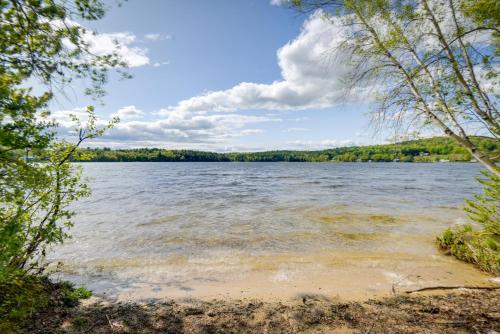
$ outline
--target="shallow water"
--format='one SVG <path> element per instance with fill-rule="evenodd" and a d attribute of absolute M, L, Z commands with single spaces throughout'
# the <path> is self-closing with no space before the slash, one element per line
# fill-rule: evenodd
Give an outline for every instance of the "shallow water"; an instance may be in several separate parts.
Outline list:
<path fill-rule="evenodd" d="M 349 297 L 391 292 L 392 287 L 413 288 L 431 284 L 487 283 L 487 276 L 466 265 L 440 254 L 433 245 L 434 236 L 445 227 L 466 221 L 461 209 L 464 197 L 481 190 L 474 178 L 481 171 L 478 164 L 318 163 L 86 163 L 83 170 L 93 189 L 93 195 L 75 205 L 77 214 L 72 232 L 74 238 L 55 250 L 49 259 L 63 262 L 62 272 L 55 275 L 89 286 L 98 294 L 105 294 L 122 299 L 140 299 L 174 297 L 290 297 L 302 293 L 336 294 Z"/>

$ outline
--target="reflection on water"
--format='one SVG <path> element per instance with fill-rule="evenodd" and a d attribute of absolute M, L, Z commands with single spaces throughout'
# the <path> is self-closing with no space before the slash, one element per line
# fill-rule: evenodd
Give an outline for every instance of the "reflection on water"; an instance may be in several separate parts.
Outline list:
<path fill-rule="evenodd" d="M 211 295 L 247 286 L 249 292 L 254 281 L 256 290 L 263 291 L 262 285 L 290 283 L 300 289 L 301 280 L 312 286 L 318 285 L 327 290 L 332 277 L 351 276 L 364 268 L 373 268 L 383 282 L 389 282 L 391 275 L 400 275 L 409 269 L 433 267 L 432 261 L 444 270 L 463 270 L 456 262 L 437 253 L 433 245 L 433 236 L 443 228 L 465 220 L 461 209 L 464 196 L 481 190 L 473 177 L 480 172 L 477 164 L 405 164 L 387 163 L 365 164 L 297 163 L 86 163 L 83 168 L 93 190 L 93 196 L 74 205 L 77 213 L 73 239 L 55 250 L 50 259 L 64 262 L 62 276 L 90 286 L 98 293 L 105 292 L 117 295 L 127 290 L 130 297 L 148 297 L 160 295 Z M 483 279 L 480 275 L 463 268 L 470 279 Z M 307 272 L 315 274 L 305 280 Z M 383 285 L 369 289 L 385 289 Z"/>

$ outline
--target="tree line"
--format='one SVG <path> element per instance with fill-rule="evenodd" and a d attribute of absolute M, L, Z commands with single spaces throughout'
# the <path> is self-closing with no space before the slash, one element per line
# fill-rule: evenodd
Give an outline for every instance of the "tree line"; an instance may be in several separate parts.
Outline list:
<path fill-rule="evenodd" d="M 394 144 L 363 146 L 342 147 L 315 151 L 300 151 L 286 150 L 259 152 L 241 152 L 221 153 L 190 150 L 171 150 L 155 148 L 122 149 L 114 150 L 107 148 L 91 148 L 81 149 L 81 154 L 75 155 L 74 161 L 113 162 L 240 162 L 328 162 L 332 161 L 343 162 L 388 162 L 392 161 L 409 162 L 435 162 L 444 160 L 453 161 L 470 161 L 474 159 L 467 150 L 447 137 L 435 137 L 431 138 L 409 141 Z M 499 156 L 500 146 L 497 140 L 487 137 L 473 137 L 472 141 L 483 151 L 487 152 L 491 156 Z"/>

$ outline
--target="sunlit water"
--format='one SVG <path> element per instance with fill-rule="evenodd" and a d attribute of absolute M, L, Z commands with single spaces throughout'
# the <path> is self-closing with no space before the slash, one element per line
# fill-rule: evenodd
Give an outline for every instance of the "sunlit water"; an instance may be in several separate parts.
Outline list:
<path fill-rule="evenodd" d="M 445 227 L 465 222 L 465 216 L 461 210 L 464 198 L 481 190 L 474 178 L 480 171 L 479 164 L 327 163 L 85 163 L 83 172 L 88 179 L 94 194 L 76 205 L 75 227 L 71 230 L 74 238 L 51 253 L 50 260 L 63 262 L 62 271 L 54 275 L 89 286 L 97 293 L 125 299 L 183 297 L 260 296 L 289 297 L 303 292 L 346 295 L 367 295 L 386 292 L 393 286 L 412 287 L 438 283 L 461 284 L 465 282 L 484 283 L 487 277 L 474 269 L 439 253 L 433 244 L 435 235 Z"/>

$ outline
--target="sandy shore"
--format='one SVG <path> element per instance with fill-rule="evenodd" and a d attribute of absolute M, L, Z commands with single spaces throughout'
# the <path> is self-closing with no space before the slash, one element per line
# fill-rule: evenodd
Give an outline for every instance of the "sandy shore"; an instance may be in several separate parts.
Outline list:
<path fill-rule="evenodd" d="M 180 259 L 167 261 L 156 261 L 144 262 L 139 266 L 126 267 L 127 263 L 119 263 L 120 269 L 114 277 L 123 280 L 132 277 L 128 285 L 107 289 L 112 292 L 104 293 L 92 285 L 84 284 L 98 295 L 124 302 L 143 302 L 173 298 L 177 300 L 194 299 L 209 300 L 214 298 L 223 299 L 257 298 L 264 301 L 280 301 L 292 299 L 304 294 L 318 294 L 344 300 L 363 300 L 368 298 L 390 296 L 395 292 L 418 289 L 430 286 L 487 286 L 492 284 L 492 277 L 465 263 L 439 253 L 433 248 L 428 253 L 418 254 L 413 253 L 380 251 L 362 252 L 333 252 L 329 251 L 304 254 L 292 253 L 263 255 L 259 256 L 235 256 L 214 257 L 206 260 Z M 99 277 L 95 277 L 90 281 L 99 283 Z"/>

